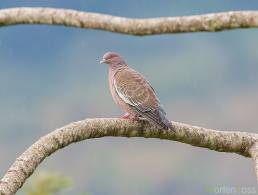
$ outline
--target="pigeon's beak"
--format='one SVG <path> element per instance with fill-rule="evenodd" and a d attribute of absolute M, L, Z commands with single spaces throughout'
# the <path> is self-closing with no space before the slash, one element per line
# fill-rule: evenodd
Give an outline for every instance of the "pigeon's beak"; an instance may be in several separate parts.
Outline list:
<path fill-rule="evenodd" d="M 107 60 L 106 59 L 103 59 L 99 62 L 100 64 L 107 63 Z"/>

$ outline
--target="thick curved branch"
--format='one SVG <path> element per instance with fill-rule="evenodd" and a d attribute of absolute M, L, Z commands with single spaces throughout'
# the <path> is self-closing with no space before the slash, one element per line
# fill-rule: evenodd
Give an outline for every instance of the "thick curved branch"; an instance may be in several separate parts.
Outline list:
<path fill-rule="evenodd" d="M 147 35 L 190 32 L 201 32 L 203 31 L 210 32 L 241 28 L 258 28 L 258 11 L 235 11 L 200 15 L 176 17 L 166 17 L 143 19 L 136 19 L 128 18 L 96 13 L 84 12 L 66 9 L 42 8 L 10 8 L 0 10 L 0 26 L 4 26 L 20 24 L 39 24 L 60 25 L 90 29 L 96 29 L 120 33 L 140 36 Z"/>
<path fill-rule="evenodd" d="M 17 158 L 13 165 L 9 169 L 0 182 L 0 194 L 8 195 L 13 194 L 23 185 L 26 180 L 34 171 L 37 167 L 45 158 L 53 153 L 57 150 L 69 145 L 69 144 L 87 139 L 99 138 L 107 136 L 128 137 L 133 137 L 156 138 L 179 141 L 180 142 L 190 144 L 194 146 L 203 147 L 221 152 L 230 152 L 239 154 L 248 157 L 254 154 L 253 147 L 257 140 L 257 134 L 247 133 L 248 132 L 226 131 L 218 131 L 190 125 L 174 122 L 173 123 L 176 132 L 159 129 L 152 125 L 146 122 L 135 122 L 133 123 L 125 120 L 117 119 L 88 119 L 81 121 L 72 123 L 56 130 L 41 138 L 24 152 L 21 156 Z M 256 162 L 257 160 L 257 152 L 256 154 Z"/>

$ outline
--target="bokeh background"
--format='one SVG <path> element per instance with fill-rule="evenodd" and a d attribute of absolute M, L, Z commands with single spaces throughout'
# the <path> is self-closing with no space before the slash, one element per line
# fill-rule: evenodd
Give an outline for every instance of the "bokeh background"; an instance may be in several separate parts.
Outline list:
<path fill-rule="evenodd" d="M 142 73 L 150 80 L 166 110 L 170 119 L 195 125 L 224 130 L 242 130 L 258 133 L 258 124 L 257 120 L 258 110 L 258 29 L 237 30 L 215 33 L 192 33 L 136 37 L 101 31 L 70 28 L 58 26 L 34 25 L 20 25 L 0 28 L 0 174 L 3 175 L 15 158 L 40 137 L 70 122 L 95 117 L 119 117 L 122 113 L 112 100 L 108 90 L 107 67 L 97 63 L 106 51 L 120 52 L 131 66 Z M 72 179 L 74 185 L 61 193 L 64 194 L 79 194 L 83 192 L 94 195 L 138 195 L 175 194 L 180 195 L 191 194 L 202 195 L 215 193 L 214 189 L 221 186 L 234 187 L 254 187 L 256 184 L 252 161 L 235 154 L 220 153 L 175 142 L 154 139 L 132 138 L 107 138 L 83 141 L 64 148 L 45 160 L 36 172 L 44 171 L 59 172 Z M 234 10 L 258 10 L 258 1 L 231 0 L 223 1 L 212 0 L 206 1 L 197 0 L 159 1 L 137 0 L 124 1 L 112 0 L 107 1 L 85 0 L 70 1 L 66 0 L 46 1 L 30 0 L 0 1 L 0 8 L 27 6 L 31 7 L 42 6 L 73 9 L 110 14 L 119 16 L 145 18 L 151 17 L 189 15 Z"/>

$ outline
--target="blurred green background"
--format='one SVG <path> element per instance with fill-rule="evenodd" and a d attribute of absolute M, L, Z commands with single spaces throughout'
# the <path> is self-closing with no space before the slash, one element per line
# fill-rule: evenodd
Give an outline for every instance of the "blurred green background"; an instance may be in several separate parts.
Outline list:
<path fill-rule="evenodd" d="M 15 158 L 40 137 L 70 122 L 95 117 L 119 117 L 122 113 L 112 100 L 108 90 L 107 67 L 98 63 L 105 51 L 118 51 L 131 66 L 146 76 L 152 84 L 167 112 L 170 119 L 195 125 L 224 130 L 240 130 L 258 132 L 257 116 L 258 112 L 258 29 L 237 30 L 215 33 L 192 33 L 136 37 L 100 31 L 41 25 L 19 25 L 0 29 L 0 170 L 2 176 L 15 159 Z M 189 194 L 203 195 L 209 193 L 207 189 L 213 189 L 219 186 L 255 186 L 256 182 L 252 160 L 233 154 L 220 153 L 175 142 L 155 139 L 131 138 L 109 138 L 82 141 L 60 150 L 41 164 L 36 174 L 44 170 L 61 173 L 72 180 L 72 186 L 62 191 L 62 194 L 78 194 L 86 192 L 92 195 L 139 195 L 173 194 L 182 195 Z M 229 0 L 225 1 L 211 0 L 207 1 L 197 0 L 163 0 L 159 1 L 137 0 L 124 1 L 112 0 L 107 1 L 85 0 L 70 1 L 66 0 L 43 0 L 14 0 L 0 2 L 0 8 L 27 6 L 41 6 L 65 8 L 103 13 L 121 16 L 141 18 L 167 16 L 189 15 L 234 10 L 258 10 L 258 1 Z M 24 194 L 23 190 L 18 194 Z"/>

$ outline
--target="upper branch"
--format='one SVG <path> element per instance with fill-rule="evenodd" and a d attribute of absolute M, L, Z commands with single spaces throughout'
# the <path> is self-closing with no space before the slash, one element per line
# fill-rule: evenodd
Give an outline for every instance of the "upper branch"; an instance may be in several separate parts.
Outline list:
<path fill-rule="evenodd" d="M 233 152 L 248 157 L 256 153 L 253 146 L 257 139 L 257 134 L 247 133 L 248 132 L 226 131 L 220 131 L 202 128 L 203 127 L 192 126 L 185 124 L 173 122 L 173 127 L 175 128 L 176 132 L 160 129 L 146 122 L 130 122 L 125 120 L 115 119 L 88 119 L 81 121 L 72 123 L 56 130 L 41 138 L 24 152 L 21 156 L 17 158 L 13 165 L 9 169 L 0 182 L 0 194 L 8 195 L 13 194 L 23 185 L 26 180 L 34 171 L 37 167 L 45 158 L 53 153 L 57 150 L 66 146 L 72 143 L 87 139 L 98 138 L 106 136 L 129 137 L 134 137 L 157 138 L 177 141 L 193 145 L 194 146 L 203 147 L 221 152 Z"/>
<path fill-rule="evenodd" d="M 14 25 L 19 24 L 39 24 L 60 25 L 90 29 L 96 29 L 119 33 L 142 36 L 147 35 L 190 32 L 199 32 L 203 31 L 210 32 L 241 28 L 258 28 L 258 11 L 235 11 L 191 16 L 171 17 L 164 17 L 144 19 L 134 19 L 103 14 L 84 12 L 66 9 L 42 8 L 9 8 L 0 10 L 0 26 Z"/>

